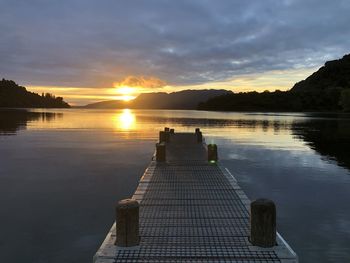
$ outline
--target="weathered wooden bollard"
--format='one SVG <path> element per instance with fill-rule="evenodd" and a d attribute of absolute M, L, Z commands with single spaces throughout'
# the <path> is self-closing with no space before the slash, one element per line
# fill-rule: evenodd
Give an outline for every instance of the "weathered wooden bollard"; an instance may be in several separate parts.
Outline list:
<path fill-rule="evenodd" d="M 116 245 L 120 247 L 130 247 L 139 245 L 140 240 L 139 231 L 139 204 L 136 200 L 132 199 L 125 199 L 117 202 L 116 213 Z"/>
<path fill-rule="evenodd" d="M 166 160 L 166 146 L 164 142 L 162 143 L 157 143 L 156 146 L 156 161 L 159 162 L 165 162 Z"/>
<path fill-rule="evenodd" d="M 159 141 L 160 143 L 165 142 L 170 142 L 170 131 L 160 131 L 159 134 Z"/>
<path fill-rule="evenodd" d="M 250 216 L 250 241 L 254 246 L 267 247 L 272 247 L 276 245 L 276 208 L 274 202 L 270 200 L 266 199 L 258 199 L 250 203 L 252 204 L 250 206 L 251 211 Z"/>
<path fill-rule="evenodd" d="M 202 132 L 198 131 L 200 132 L 196 132 L 197 142 L 200 143 L 204 140 L 203 139 Z"/>
<path fill-rule="evenodd" d="M 159 134 L 159 142 L 162 143 L 162 142 L 166 142 L 166 132 L 164 131 L 160 131 Z"/>
<path fill-rule="evenodd" d="M 175 132 L 176 131 L 172 128 L 171 130 L 170 128 L 170 134 L 174 134 Z"/>
<path fill-rule="evenodd" d="M 170 142 L 170 131 L 165 131 L 165 140 L 166 142 Z"/>
<path fill-rule="evenodd" d="M 216 144 L 210 144 L 207 146 L 208 150 L 207 148 L 208 156 L 208 162 L 212 162 L 213 163 L 217 162 L 218 159 L 217 146 Z"/>

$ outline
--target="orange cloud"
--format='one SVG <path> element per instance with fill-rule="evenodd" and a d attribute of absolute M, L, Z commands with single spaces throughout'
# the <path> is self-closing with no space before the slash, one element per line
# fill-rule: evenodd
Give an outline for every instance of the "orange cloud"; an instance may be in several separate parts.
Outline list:
<path fill-rule="evenodd" d="M 127 76 L 127 77 L 120 81 L 114 83 L 114 87 L 126 86 L 131 87 L 138 87 L 154 89 L 157 88 L 162 88 L 168 84 L 164 81 L 160 79 L 155 77 L 139 76 Z"/>

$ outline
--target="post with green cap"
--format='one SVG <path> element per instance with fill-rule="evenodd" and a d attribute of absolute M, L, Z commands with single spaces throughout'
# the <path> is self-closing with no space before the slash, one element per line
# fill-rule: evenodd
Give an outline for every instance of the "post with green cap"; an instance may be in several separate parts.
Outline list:
<path fill-rule="evenodd" d="M 140 242 L 139 229 L 139 204 L 136 200 L 132 199 L 125 199 L 118 202 L 116 208 L 116 245 L 120 247 L 129 247 L 138 246 Z"/>
<path fill-rule="evenodd" d="M 254 246 L 265 247 L 272 247 L 276 245 L 276 208 L 274 202 L 270 200 L 266 199 L 258 199 L 250 203 L 252 204 L 250 206 L 251 211 L 250 216 L 250 241 Z"/>
<path fill-rule="evenodd" d="M 208 150 L 207 148 L 208 156 L 208 162 L 212 163 L 216 163 L 218 160 L 217 145 L 215 144 L 210 144 L 207 146 Z"/>

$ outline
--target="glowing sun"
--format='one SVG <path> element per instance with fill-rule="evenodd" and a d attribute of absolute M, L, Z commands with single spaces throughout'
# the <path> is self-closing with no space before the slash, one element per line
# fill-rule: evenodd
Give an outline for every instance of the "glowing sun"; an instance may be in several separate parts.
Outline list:
<path fill-rule="evenodd" d="M 116 92 L 119 96 L 121 100 L 128 101 L 129 101 L 135 98 L 135 89 L 134 87 L 124 86 L 118 86 L 120 87 L 116 87 Z"/>

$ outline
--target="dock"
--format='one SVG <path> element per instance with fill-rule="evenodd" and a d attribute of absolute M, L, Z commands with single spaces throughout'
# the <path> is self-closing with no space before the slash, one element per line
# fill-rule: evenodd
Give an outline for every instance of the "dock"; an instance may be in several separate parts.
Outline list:
<path fill-rule="evenodd" d="M 132 213 L 126 214 L 122 203 L 117 207 L 117 218 L 101 246 L 93 258 L 93 263 L 132 262 L 238 262 L 242 263 L 265 262 L 278 262 L 287 263 L 298 262 L 297 255 L 276 230 L 274 220 L 275 214 L 252 217 L 254 213 L 266 213 L 267 209 L 252 211 L 253 205 L 228 169 L 223 167 L 218 158 L 216 145 L 207 145 L 199 129 L 192 133 L 177 133 L 172 129 L 166 128 L 160 134 L 160 141 L 156 146 L 156 152 L 140 180 L 139 184 L 133 196 L 124 202 L 132 202 Z M 267 232 L 273 233 L 266 238 Z M 264 245 L 257 245 L 260 241 Z M 255 205 L 260 206 L 259 201 Z M 263 231 L 263 237 L 259 237 Z"/>

